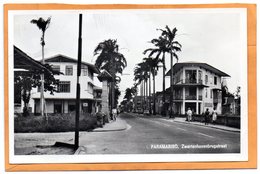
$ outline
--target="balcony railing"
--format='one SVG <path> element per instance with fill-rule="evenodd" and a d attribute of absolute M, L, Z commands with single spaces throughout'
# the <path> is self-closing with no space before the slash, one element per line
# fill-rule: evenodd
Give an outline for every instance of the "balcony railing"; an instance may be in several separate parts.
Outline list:
<path fill-rule="evenodd" d="M 187 100 L 197 100 L 197 96 L 195 95 L 186 95 L 185 98 Z"/>
<path fill-rule="evenodd" d="M 183 98 L 183 96 L 181 95 L 173 95 L 173 100 L 182 100 Z"/>
<path fill-rule="evenodd" d="M 182 79 L 178 81 L 174 84 L 203 84 L 203 81 L 200 79 L 196 80 L 198 79 Z"/>
<path fill-rule="evenodd" d="M 221 101 L 221 99 L 219 98 L 213 98 L 213 103 L 220 103 Z"/>

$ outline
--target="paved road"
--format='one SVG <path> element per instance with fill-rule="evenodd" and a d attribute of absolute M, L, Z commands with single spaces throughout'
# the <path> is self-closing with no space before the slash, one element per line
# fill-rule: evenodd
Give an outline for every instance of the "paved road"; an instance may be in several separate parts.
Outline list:
<path fill-rule="evenodd" d="M 115 132 L 82 132 L 80 135 L 80 145 L 86 147 L 88 154 L 148 154 L 165 153 L 169 154 L 180 153 L 240 153 L 240 133 L 221 130 L 189 124 L 187 124 L 172 122 L 159 118 L 153 118 L 136 116 L 133 114 L 120 114 L 120 118 L 126 121 L 128 125 L 127 130 Z"/>

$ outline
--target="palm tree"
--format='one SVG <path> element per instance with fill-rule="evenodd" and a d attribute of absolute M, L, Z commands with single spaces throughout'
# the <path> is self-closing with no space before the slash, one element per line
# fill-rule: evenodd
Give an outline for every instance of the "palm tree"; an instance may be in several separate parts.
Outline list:
<path fill-rule="evenodd" d="M 134 81 L 137 81 L 137 84 L 141 84 L 141 86 L 143 89 L 143 94 L 144 99 L 142 103 L 149 103 L 146 100 L 146 94 L 148 90 L 146 89 L 148 88 L 147 81 L 149 77 L 149 68 L 147 64 L 148 63 L 142 62 L 138 64 L 137 64 L 135 69 L 134 70 Z M 143 110 L 147 109 L 146 108 L 146 104 L 143 104 Z"/>
<path fill-rule="evenodd" d="M 37 19 L 32 19 L 31 22 L 32 24 L 36 24 L 38 28 L 42 31 L 42 35 L 40 41 L 41 41 L 42 51 L 42 63 L 45 64 L 44 55 L 45 38 L 45 33 L 50 24 L 51 18 L 50 16 L 47 20 L 44 20 L 44 19 L 40 17 L 37 21 Z M 40 102 L 41 104 L 40 111 L 42 116 L 44 116 L 44 75 L 42 72 L 41 77 L 41 98 Z"/>
<path fill-rule="evenodd" d="M 170 83 L 171 94 L 170 97 L 170 117 L 174 116 L 173 115 L 172 105 L 173 95 L 173 68 L 172 70 L 173 64 L 173 58 L 174 56 L 176 60 L 178 63 L 178 54 L 177 56 L 176 52 L 181 51 L 182 45 L 177 41 L 175 41 L 175 39 L 177 31 L 176 27 L 171 30 L 166 24 L 165 30 L 161 29 L 160 29 L 162 32 L 162 36 L 164 36 L 167 40 L 166 44 L 167 43 L 166 47 L 167 49 L 167 53 L 170 54 L 171 61 L 170 62 L 171 66 Z"/>
<path fill-rule="evenodd" d="M 172 60 L 174 56 L 178 62 L 178 57 L 176 53 L 177 51 L 181 51 L 181 44 L 178 43 L 180 42 L 175 41 L 175 38 L 177 30 L 175 27 L 172 31 L 168 26 L 166 26 L 166 30 L 161 29 L 157 29 L 160 30 L 162 32 L 158 39 L 153 39 L 152 38 L 151 43 L 154 44 L 155 48 L 149 48 L 144 51 L 144 54 L 150 52 L 148 56 L 148 57 L 152 57 L 155 53 L 156 54 L 156 58 L 158 58 L 162 55 L 163 71 L 163 110 L 162 114 L 165 115 L 165 69 L 166 71 L 165 62 L 165 55 L 166 53 L 170 54 L 171 58 L 171 70 L 172 68 L 173 60 Z M 172 69 L 171 72 L 171 92 L 173 92 L 172 85 Z M 172 102 L 172 93 L 170 101 Z M 171 105 L 171 110 L 172 108 L 172 103 Z M 171 113 L 172 115 L 172 110 Z"/>
<path fill-rule="evenodd" d="M 115 85 L 121 81 L 116 79 L 118 79 L 117 73 L 118 75 L 118 73 L 122 74 L 124 69 L 127 65 L 127 62 L 123 54 L 122 54 L 118 52 L 119 48 L 118 43 L 117 45 L 117 40 L 111 39 L 109 39 L 99 43 L 97 47 L 95 48 L 94 52 L 94 56 L 98 55 L 95 64 L 98 68 L 102 70 L 103 69 L 107 70 L 112 76 L 113 78 L 111 85 L 111 98 L 112 100 L 111 105 L 111 109 L 115 107 L 115 94 L 119 94 L 117 93 L 119 92 L 115 93 Z M 116 89 L 118 88 L 117 86 Z"/>
<path fill-rule="evenodd" d="M 155 103 L 155 77 L 157 74 L 158 69 L 159 67 L 159 63 L 162 61 L 158 58 L 145 58 L 143 59 L 149 68 L 149 74 L 151 74 L 153 78 L 153 112 L 154 116 L 156 114 Z M 149 89 L 149 98 L 151 98 L 151 82 L 148 83 L 150 84 Z M 151 112 L 151 101 L 149 101 L 150 105 L 150 114 Z M 150 81 L 151 77 L 149 77 L 149 81 Z"/>

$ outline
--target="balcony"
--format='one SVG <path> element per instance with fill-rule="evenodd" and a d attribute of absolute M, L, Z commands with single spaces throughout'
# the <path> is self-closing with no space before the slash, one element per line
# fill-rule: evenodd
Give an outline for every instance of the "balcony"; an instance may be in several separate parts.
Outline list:
<path fill-rule="evenodd" d="M 203 83 L 204 82 L 200 79 L 196 80 L 198 79 L 182 79 L 173 84 L 176 85 L 183 85 L 181 84 L 186 85 L 202 85 Z"/>
<path fill-rule="evenodd" d="M 213 103 L 221 103 L 221 99 L 219 98 L 213 98 Z"/>
<path fill-rule="evenodd" d="M 197 100 L 197 96 L 195 95 L 186 95 L 185 98 L 187 100 Z"/>
<path fill-rule="evenodd" d="M 183 96 L 181 95 L 173 95 L 173 100 L 183 100 Z"/>

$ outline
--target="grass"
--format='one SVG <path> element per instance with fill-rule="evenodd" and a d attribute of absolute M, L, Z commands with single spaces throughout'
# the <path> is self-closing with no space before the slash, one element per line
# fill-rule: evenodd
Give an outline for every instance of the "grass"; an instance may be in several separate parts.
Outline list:
<path fill-rule="evenodd" d="M 39 116 L 32 116 L 24 117 L 20 116 L 14 118 L 14 132 L 17 133 L 41 132 L 66 132 L 75 131 L 75 114 L 57 114 L 55 115 L 50 115 L 48 116 L 48 120 L 46 121 L 45 117 Z M 97 119 L 95 116 L 91 116 L 89 114 L 85 115 L 81 115 L 79 120 L 79 130 L 82 131 L 89 131 L 97 127 Z"/>

